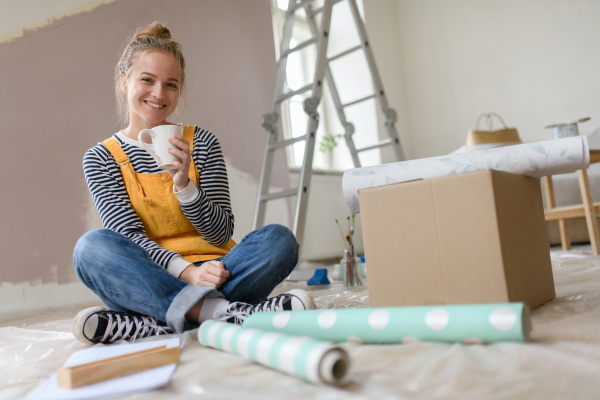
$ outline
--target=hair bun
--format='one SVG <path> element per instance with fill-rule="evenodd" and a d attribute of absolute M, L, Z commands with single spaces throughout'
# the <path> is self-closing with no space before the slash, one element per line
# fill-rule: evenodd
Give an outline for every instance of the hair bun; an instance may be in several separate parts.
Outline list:
<path fill-rule="evenodd" d="M 171 40 L 171 34 L 168 28 L 157 22 L 155 22 L 150 25 L 141 31 L 136 35 L 136 39 L 143 38 L 153 38 L 165 40 Z"/>

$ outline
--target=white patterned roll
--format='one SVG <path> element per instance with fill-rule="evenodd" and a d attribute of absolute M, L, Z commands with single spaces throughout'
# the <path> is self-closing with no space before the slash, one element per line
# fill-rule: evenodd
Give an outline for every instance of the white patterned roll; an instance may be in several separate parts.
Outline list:
<path fill-rule="evenodd" d="M 495 170 L 533 177 L 538 177 L 569 173 L 588 168 L 590 163 L 589 149 L 586 136 L 577 136 L 551 140 L 521 144 L 427 158 L 347 170 L 343 175 L 342 186 L 344 196 L 352 214 L 360 213 L 358 191 L 362 189 L 415 180 L 453 175 L 482 170 Z"/>
<path fill-rule="evenodd" d="M 340 385 L 347 383 L 350 363 L 347 352 L 343 349 L 328 342 L 317 340 L 304 336 L 295 336 L 249 328 L 245 328 L 231 323 L 210 320 L 203 323 L 200 327 L 198 334 L 198 339 L 201 344 L 241 356 L 290 375 L 299 377 L 310 382 Z"/>

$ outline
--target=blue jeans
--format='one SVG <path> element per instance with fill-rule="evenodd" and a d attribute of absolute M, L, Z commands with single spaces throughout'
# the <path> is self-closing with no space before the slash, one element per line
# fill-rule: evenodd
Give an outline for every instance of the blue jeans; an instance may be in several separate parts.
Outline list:
<path fill-rule="evenodd" d="M 197 321 L 186 321 L 185 314 L 202 299 L 208 297 L 221 297 L 231 301 L 239 301 L 253 303 L 266 299 L 273 289 L 291 273 L 298 261 L 298 244 L 292 232 L 284 226 L 273 224 L 258 229 L 248 234 L 224 256 L 216 259 L 223 262 L 230 275 L 226 282 L 218 289 L 192 285 L 170 274 L 163 268 L 152 260 L 144 249 L 123 235 L 108 229 L 93 230 L 83 235 L 76 244 L 74 252 L 74 266 L 79 279 L 99 297 L 113 311 L 130 311 L 150 316 L 166 323 L 178 333 L 198 326 Z M 198 262 L 193 265 L 199 266 L 204 262 Z"/>

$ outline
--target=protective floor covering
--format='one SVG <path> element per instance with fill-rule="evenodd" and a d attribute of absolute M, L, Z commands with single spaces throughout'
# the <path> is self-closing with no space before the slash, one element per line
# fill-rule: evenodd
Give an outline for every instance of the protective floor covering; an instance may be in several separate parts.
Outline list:
<path fill-rule="evenodd" d="M 351 383 L 343 388 L 311 384 L 269 369 L 237 356 L 201 346 L 197 340 L 197 330 L 181 335 L 183 345 L 181 361 L 168 385 L 158 390 L 119 397 L 126 399 L 189 399 L 194 397 L 213 399 L 416 399 L 600 399 L 600 257 L 592 256 L 589 246 L 580 246 L 569 252 L 553 249 L 551 253 L 557 294 L 556 299 L 532 311 L 533 332 L 529 344 L 501 343 L 485 345 L 469 345 L 420 342 L 394 345 L 374 345 L 344 344 L 352 357 Z M 71 332 L 71 320 L 80 308 L 67 308 L 15 318 L 0 323 L 0 399 L 22 398 L 43 382 L 62 365 L 72 352 L 86 348 L 74 338 Z M 338 282 L 327 287 L 312 289 L 318 308 L 344 308 L 365 307 L 369 302 L 366 288 L 346 290 Z M 293 286 L 307 288 L 305 284 L 285 282 L 277 291 L 283 291 Z"/>

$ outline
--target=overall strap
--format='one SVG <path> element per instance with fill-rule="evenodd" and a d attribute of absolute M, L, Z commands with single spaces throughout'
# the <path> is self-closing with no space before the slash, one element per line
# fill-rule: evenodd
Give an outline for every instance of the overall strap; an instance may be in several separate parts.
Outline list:
<path fill-rule="evenodd" d="M 128 156 L 124 152 L 119 144 L 114 137 L 110 137 L 102 142 L 102 143 L 109 151 L 113 156 L 119 165 L 123 165 L 129 162 Z"/>
<path fill-rule="evenodd" d="M 193 153 L 194 143 L 194 135 L 196 130 L 196 126 L 192 125 L 186 125 L 184 128 L 183 136 L 187 139 L 190 144 L 190 152 Z M 189 170 L 188 175 L 189 178 L 194 184 L 199 185 L 199 174 L 192 156 L 191 157 L 191 161 Z"/>
<path fill-rule="evenodd" d="M 139 193 L 146 203 L 150 205 L 152 200 L 145 194 L 143 187 L 138 180 L 132 165 L 130 162 L 128 157 L 114 137 L 111 137 L 101 142 L 109 151 L 113 156 L 115 160 L 120 166 L 123 180 L 128 179 L 137 187 Z"/>

